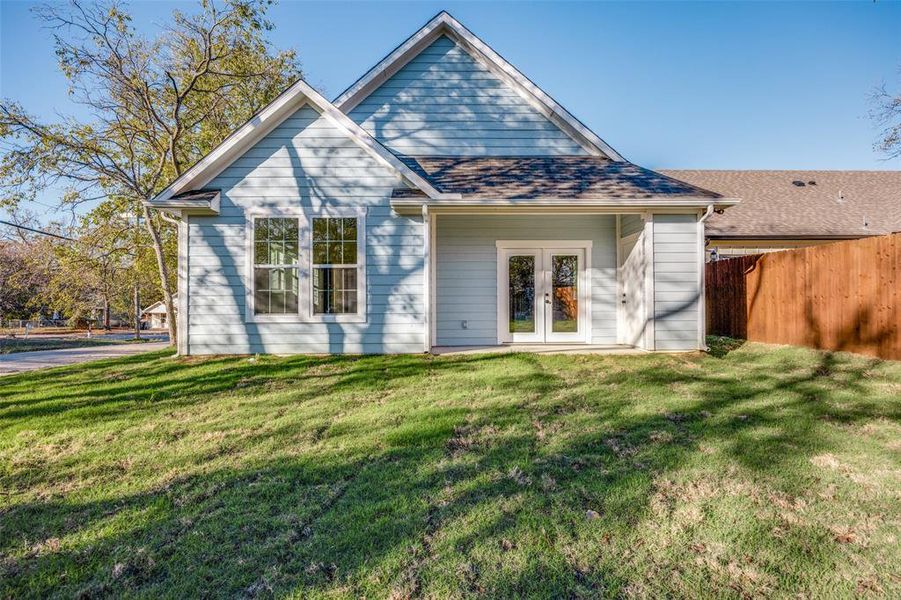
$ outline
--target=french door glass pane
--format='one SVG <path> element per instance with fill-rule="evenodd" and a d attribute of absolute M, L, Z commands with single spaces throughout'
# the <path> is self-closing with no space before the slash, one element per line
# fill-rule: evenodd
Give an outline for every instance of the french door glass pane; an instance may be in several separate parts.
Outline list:
<path fill-rule="evenodd" d="M 535 300 L 535 256 L 510 256 L 509 261 L 509 332 L 514 333 L 535 333 L 535 316 L 534 312 Z"/>
<path fill-rule="evenodd" d="M 553 255 L 552 260 L 552 331 L 562 333 L 573 333 L 578 331 L 578 257 L 574 255 Z"/>

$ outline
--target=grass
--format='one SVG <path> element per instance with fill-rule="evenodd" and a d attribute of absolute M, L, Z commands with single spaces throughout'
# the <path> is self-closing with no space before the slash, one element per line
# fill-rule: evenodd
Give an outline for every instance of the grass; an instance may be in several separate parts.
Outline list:
<path fill-rule="evenodd" d="M 165 352 L 5 377 L 0 385 L 0 597 L 464 597 L 810 597 L 895 596 L 900 593 L 901 364 L 798 349 L 716 341 L 712 355 L 573 356 L 517 354 L 508 355 L 171 359 Z"/>
<path fill-rule="evenodd" d="M 144 339 L 139 340 L 131 339 L 118 339 L 88 338 L 60 338 L 35 336 L 27 338 L 0 338 L 0 354 L 7 354 L 23 352 L 89 347 L 128 343 L 138 343 L 148 341 Z"/>
<path fill-rule="evenodd" d="M 519 319 L 521 320 L 511 319 L 510 322 L 510 333 L 531 333 L 535 331 L 535 321 L 532 319 Z"/>

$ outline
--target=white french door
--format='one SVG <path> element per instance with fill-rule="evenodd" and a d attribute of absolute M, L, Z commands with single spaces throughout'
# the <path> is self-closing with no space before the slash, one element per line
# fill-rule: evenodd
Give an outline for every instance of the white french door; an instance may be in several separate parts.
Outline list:
<path fill-rule="evenodd" d="M 545 247 L 519 247 L 523 242 L 507 242 L 516 247 L 505 247 L 498 243 L 498 342 L 531 343 L 576 343 L 590 341 L 590 302 L 588 268 L 590 242 L 547 242 Z"/>

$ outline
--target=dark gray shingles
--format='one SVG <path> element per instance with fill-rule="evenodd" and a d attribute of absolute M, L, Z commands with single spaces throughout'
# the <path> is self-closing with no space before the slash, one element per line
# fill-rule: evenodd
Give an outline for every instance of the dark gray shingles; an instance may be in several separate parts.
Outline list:
<path fill-rule="evenodd" d="M 597 157 L 563 156 L 555 157 L 400 157 L 406 164 L 433 183 L 441 192 L 461 194 L 465 197 L 501 199 L 537 199 L 541 198 L 578 199 L 622 199 L 698 197 L 719 198 L 718 194 L 630 163 L 613 161 Z M 393 196 L 399 198 L 421 196 L 416 191 L 398 189 Z"/>

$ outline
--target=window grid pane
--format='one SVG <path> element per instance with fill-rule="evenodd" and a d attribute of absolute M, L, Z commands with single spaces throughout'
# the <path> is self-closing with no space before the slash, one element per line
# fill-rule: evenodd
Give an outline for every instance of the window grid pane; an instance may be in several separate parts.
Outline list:
<path fill-rule="evenodd" d="M 297 313 L 299 305 L 298 298 L 298 268 L 259 267 L 254 268 L 254 310 L 256 314 L 286 314 Z"/>
<path fill-rule="evenodd" d="M 346 217 L 336 218 L 313 218 L 312 234 L 313 282 L 313 314 L 352 314 L 358 312 L 358 254 L 357 242 L 358 226 L 356 217 Z"/>
<path fill-rule="evenodd" d="M 255 220 L 254 235 L 254 263 L 260 265 L 295 265 L 298 261 L 299 256 L 298 233 L 298 222 L 296 218 L 259 218 Z"/>
<path fill-rule="evenodd" d="M 351 265 L 357 263 L 357 218 L 313 218 L 313 264 L 320 265 Z"/>
<path fill-rule="evenodd" d="M 299 243 L 298 219 L 294 218 L 257 218 L 254 222 L 254 238 L 253 242 L 254 262 L 254 314 L 296 314 L 299 309 L 299 283 L 298 279 Z"/>
<path fill-rule="evenodd" d="M 315 267 L 313 274 L 313 302 L 314 314 L 337 314 L 356 313 L 358 308 L 357 271 L 356 267 L 335 268 L 331 267 Z"/>

